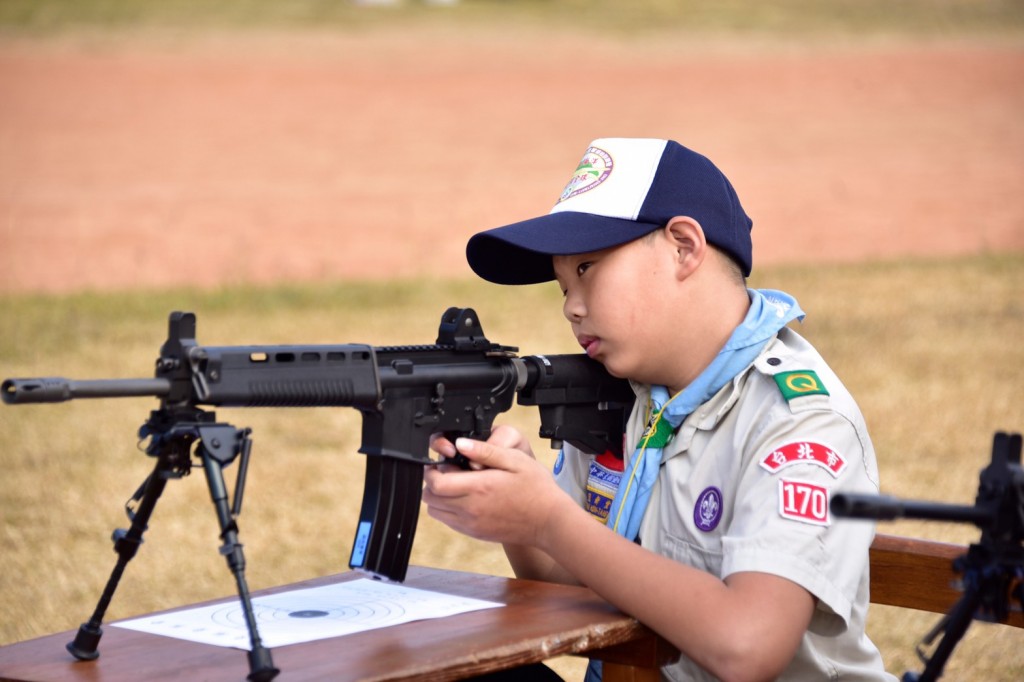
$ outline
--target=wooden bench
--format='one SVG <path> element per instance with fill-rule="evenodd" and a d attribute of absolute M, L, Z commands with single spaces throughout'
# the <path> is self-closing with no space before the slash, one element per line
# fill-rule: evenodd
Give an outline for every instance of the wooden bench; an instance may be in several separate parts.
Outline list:
<path fill-rule="evenodd" d="M 952 561 L 966 552 L 966 546 L 880 534 L 875 538 L 870 551 L 871 583 L 871 602 L 938 613 L 946 613 L 962 594 L 957 587 L 957 576 L 952 569 Z M 1005 624 L 1024 628 L 1024 615 L 1018 606 L 1011 611 Z"/>

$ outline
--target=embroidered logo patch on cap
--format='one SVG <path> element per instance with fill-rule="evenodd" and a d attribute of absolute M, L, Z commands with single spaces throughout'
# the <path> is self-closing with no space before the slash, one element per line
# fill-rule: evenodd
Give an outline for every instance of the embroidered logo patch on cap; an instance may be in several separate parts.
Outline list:
<path fill-rule="evenodd" d="M 558 203 L 577 195 L 595 188 L 607 179 L 611 173 L 614 165 L 613 159 L 609 153 L 595 146 L 591 146 L 587 149 L 574 174 L 559 198 Z"/>
<path fill-rule="evenodd" d="M 667 144 L 667 140 L 653 139 L 604 138 L 593 141 L 584 154 L 575 172 L 556 203 L 551 209 L 549 215 L 565 212 L 582 213 L 631 221 L 636 221 L 650 191 Z"/>

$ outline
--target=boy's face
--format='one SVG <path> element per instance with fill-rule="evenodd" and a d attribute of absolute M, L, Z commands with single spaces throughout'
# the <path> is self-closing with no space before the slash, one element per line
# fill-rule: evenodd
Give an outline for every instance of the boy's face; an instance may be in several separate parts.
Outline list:
<path fill-rule="evenodd" d="M 563 314 L 571 324 L 573 333 L 586 353 L 603 364 L 612 375 L 636 380 L 645 383 L 661 383 L 663 368 L 658 358 L 664 353 L 671 330 L 659 308 L 659 292 L 664 292 L 669 283 L 665 278 L 672 277 L 673 251 L 662 236 L 641 238 L 617 247 L 592 253 L 553 257 L 553 263 L 556 279 L 564 295 Z"/>

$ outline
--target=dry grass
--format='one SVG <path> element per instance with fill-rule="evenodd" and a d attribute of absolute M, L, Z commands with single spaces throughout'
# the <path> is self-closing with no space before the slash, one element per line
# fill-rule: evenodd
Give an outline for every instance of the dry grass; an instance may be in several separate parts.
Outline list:
<path fill-rule="evenodd" d="M 858 397 L 872 429 L 886 492 L 905 497 L 970 504 L 976 491 L 978 470 L 987 463 L 994 430 L 1024 430 L 1024 343 L 1024 255 L 834 268 L 778 268 L 762 272 L 753 284 L 789 290 L 810 314 L 800 330 L 821 348 Z M 0 298 L 0 376 L 64 375 L 79 378 L 148 376 L 164 335 L 167 311 L 184 308 L 198 312 L 200 342 L 209 345 L 261 343 L 430 343 L 442 311 L 451 304 L 477 308 L 490 340 L 520 346 L 523 353 L 575 351 L 553 287 L 504 288 L 471 282 L 406 282 L 382 285 L 348 284 L 335 287 Z M 135 449 L 134 433 L 155 403 L 147 398 L 0 408 L 0 508 L 3 518 L 0 552 L 1 645 L 75 627 L 91 613 L 114 559 L 108 539 L 111 528 L 127 525 L 121 506 L 147 474 L 152 462 Z M 254 589 L 345 570 L 362 492 L 364 457 L 357 454 L 360 424 L 354 409 L 221 410 L 220 419 L 254 429 L 255 448 L 240 527 Z M 203 477 L 171 482 L 154 516 L 145 545 L 129 569 L 108 614 L 110 620 L 230 594 L 234 583 L 217 551 L 215 523 Z M 951 662 L 945 679 L 1020 679 L 1024 669 L 1020 630 L 975 625 Z M 509 575 L 499 548 L 457 536 L 422 516 L 413 554 L 415 564 Z M 919 668 L 912 646 L 937 620 L 933 615 L 875 608 L 869 627 L 894 673 Z M 979 537 L 975 527 L 906 521 L 883 526 L 881 530 L 966 543 Z M 507 418 L 535 434 L 536 416 L 518 407 Z M 538 439 L 534 450 L 550 461 L 554 453 Z M 571 675 L 579 663 L 561 660 L 555 666 Z"/>
<path fill-rule="evenodd" d="M 232 30 L 325 28 L 331 30 L 363 31 L 385 25 L 423 26 L 450 23 L 464 28 L 482 24 L 507 26 L 558 26 L 606 34 L 623 34 L 680 29 L 703 35 L 762 36 L 817 38 L 854 34 L 860 38 L 870 35 L 930 36 L 1019 34 L 1024 22 L 1024 7 L 1012 0 L 903 0 L 897 4 L 886 0 L 759 0 L 517 0 L 464 0 L 443 6 L 412 0 L 396 0 L 385 7 L 345 0 L 236 0 L 216 4 L 197 0 L 165 0 L 146 2 L 135 0 L 4 0 L 0 5 L 0 28 L 38 33 L 87 28 L 130 31 L 155 27 L 180 29 L 225 28 Z"/>

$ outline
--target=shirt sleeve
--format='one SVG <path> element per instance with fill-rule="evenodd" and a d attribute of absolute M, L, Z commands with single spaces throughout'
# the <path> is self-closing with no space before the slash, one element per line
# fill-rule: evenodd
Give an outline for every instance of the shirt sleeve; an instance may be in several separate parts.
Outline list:
<path fill-rule="evenodd" d="M 585 506 L 587 478 L 589 471 L 589 463 L 590 457 L 569 443 L 565 443 L 558 455 L 555 462 L 553 471 L 556 483 L 567 494 L 581 507 Z"/>
<path fill-rule="evenodd" d="M 833 518 L 828 506 L 835 492 L 878 493 L 869 471 L 873 456 L 869 443 L 862 442 L 855 427 L 843 416 L 827 409 L 814 409 L 776 420 L 766 432 L 757 435 L 743 454 L 745 464 L 736 497 L 738 505 L 723 540 L 722 578 L 733 573 L 749 571 L 775 574 L 799 584 L 818 599 L 818 608 L 835 617 L 817 620 L 825 630 L 844 629 L 849 623 L 860 585 L 866 576 L 869 547 L 874 535 L 873 522 Z"/>

